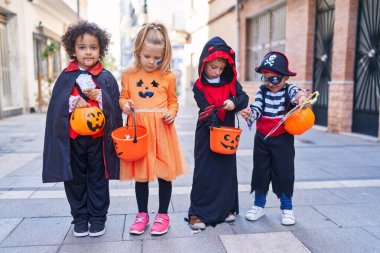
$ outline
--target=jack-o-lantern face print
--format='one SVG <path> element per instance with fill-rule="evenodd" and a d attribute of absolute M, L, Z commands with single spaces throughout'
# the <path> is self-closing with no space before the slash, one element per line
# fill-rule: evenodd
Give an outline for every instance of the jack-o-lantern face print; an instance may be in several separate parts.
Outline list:
<path fill-rule="evenodd" d="M 222 141 L 220 142 L 223 147 L 227 149 L 233 150 L 237 149 L 239 141 L 240 136 L 238 133 L 237 135 L 225 134 Z"/>
<path fill-rule="evenodd" d="M 149 85 L 145 85 L 141 79 L 136 83 L 137 88 L 138 87 L 142 87 L 142 91 L 141 89 L 138 93 L 141 98 L 150 98 L 154 96 L 154 91 L 148 89 L 150 88 Z M 156 88 L 160 85 L 154 80 L 150 83 L 153 88 Z"/>
<path fill-rule="evenodd" d="M 114 145 L 117 156 L 119 157 L 124 154 L 122 153 L 124 152 L 119 152 L 119 150 L 118 143 L 116 142 L 114 142 Z"/>
<path fill-rule="evenodd" d="M 87 114 L 87 125 L 90 131 L 95 132 L 98 130 L 101 130 L 104 126 L 105 121 L 104 118 L 104 114 L 100 111 L 94 112 L 96 113 L 91 112 Z"/>

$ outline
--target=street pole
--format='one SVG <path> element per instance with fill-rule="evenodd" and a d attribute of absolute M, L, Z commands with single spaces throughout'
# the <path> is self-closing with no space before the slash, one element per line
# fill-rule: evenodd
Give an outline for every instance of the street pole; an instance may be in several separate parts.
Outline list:
<path fill-rule="evenodd" d="M 237 44 L 235 58 L 235 62 L 237 73 L 239 73 L 239 62 L 240 56 L 239 58 L 240 50 L 240 21 L 239 8 L 239 4 L 240 0 L 236 0 L 236 4 L 235 7 L 236 11 L 237 29 Z"/>
<path fill-rule="evenodd" d="M 77 21 L 81 20 L 80 19 L 80 0 L 77 0 Z"/>
<path fill-rule="evenodd" d="M 148 11 L 147 0 L 144 0 L 143 10 L 144 16 L 144 22 L 145 24 L 148 23 Z"/>

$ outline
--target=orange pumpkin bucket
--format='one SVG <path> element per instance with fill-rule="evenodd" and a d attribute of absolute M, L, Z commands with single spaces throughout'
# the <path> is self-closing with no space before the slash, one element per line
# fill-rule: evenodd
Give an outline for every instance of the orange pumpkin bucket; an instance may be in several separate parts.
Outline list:
<path fill-rule="evenodd" d="M 315 117 L 314 114 L 311 109 L 307 108 L 305 109 L 301 109 L 297 110 L 285 120 L 284 126 L 286 131 L 291 134 L 294 135 L 300 135 L 307 131 L 308 130 L 313 127 L 315 121 Z"/>
<path fill-rule="evenodd" d="M 94 135 L 100 132 L 104 128 L 105 122 L 105 117 L 101 109 L 95 106 L 91 107 L 75 108 L 70 117 L 70 125 L 72 129 L 80 135 Z"/>
<path fill-rule="evenodd" d="M 126 161 L 135 161 L 141 159 L 146 155 L 148 148 L 148 134 L 147 129 L 143 126 L 136 126 L 135 111 L 131 108 L 133 120 L 133 126 L 128 126 L 128 124 L 124 127 L 117 128 L 112 132 L 111 136 L 113 140 L 116 153 L 119 158 Z"/>
<path fill-rule="evenodd" d="M 222 126 L 220 127 L 216 127 L 212 126 L 211 128 L 210 126 L 210 148 L 213 152 L 221 154 L 235 154 L 237 150 L 242 129 L 233 127 L 226 127 Z"/>
<path fill-rule="evenodd" d="M 302 104 L 298 105 L 289 111 L 272 129 L 264 138 L 264 141 L 273 134 L 277 130 L 280 125 L 284 124 L 284 127 L 287 132 L 293 135 L 300 135 L 310 129 L 314 124 L 315 118 L 313 112 L 308 108 L 303 107 L 308 104 L 312 105 L 316 102 L 319 95 L 318 91 L 313 92 L 315 93 L 310 94 L 306 100 Z"/>
<path fill-rule="evenodd" d="M 238 128 L 233 127 L 219 126 L 221 127 L 216 126 L 212 126 L 217 112 L 216 110 L 210 129 L 210 148 L 213 152 L 221 154 L 235 154 L 237 150 L 239 142 L 242 129 L 239 128 L 239 119 L 238 122 Z"/>

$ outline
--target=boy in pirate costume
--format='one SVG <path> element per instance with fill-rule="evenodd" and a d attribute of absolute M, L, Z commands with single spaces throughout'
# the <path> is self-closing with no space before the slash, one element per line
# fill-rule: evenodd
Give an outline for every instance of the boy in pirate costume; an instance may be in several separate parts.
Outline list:
<path fill-rule="evenodd" d="M 247 220 L 254 221 L 263 216 L 267 193 L 269 189 L 270 182 L 272 182 L 273 191 L 281 201 L 281 208 L 283 212 L 281 223 L 284 225 L 295 225 L 295 219 L 292 207 L 292 199 L 294 184 L 294 159 L 295 155 L 294 142 L 294 136 L 287 133 L 282 125 L 267 138 L 264 139 L 273 128 L 295 104 L 302 104 L 306 99 L 306 93 L 295 85 L 286 83 L 291 75 L 295 77 L 296 73 L 289 70 L 287 57 L 282 53 L 273 51 L 266 54 L 259 67 L 255 68 L 256 72 L 262 74 L 262 79 L 263 85 L 261 85 L 255 97 L 255 102 L 241 112 L 242 116 L 246 119 L 250 128 L 255 120 L 257 129 L 254 141 L 254 167 L 252 175 L 251 192 L 255 191 L 255 195 L 254 206 L 249 210 L 245 216 Z"/>

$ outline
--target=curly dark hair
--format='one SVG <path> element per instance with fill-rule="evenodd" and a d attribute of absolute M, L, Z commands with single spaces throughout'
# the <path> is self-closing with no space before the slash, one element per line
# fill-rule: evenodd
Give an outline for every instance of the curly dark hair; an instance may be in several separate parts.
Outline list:
<path fill-rule="evenodd" d="M 110 34 L 104 30 L 100 28 L 94 23 L 82 20 L 75 24 L 69 26 L 65 34 L 61 38 L 63 44 L 67 52 L 71 59 L 75 59 L 75 45 L 76 39 L 80 36 L 84 36 L 84 34 L 89 34 L 95 36 L 98 40 L 100 48 L 100 60 L 104 57 L 108 50 L 108 46 L 110 41 Z"/>

